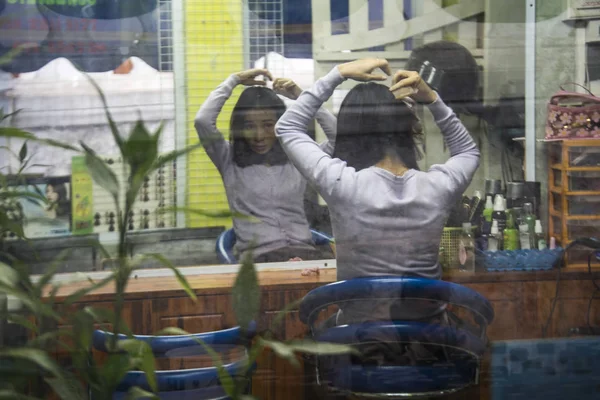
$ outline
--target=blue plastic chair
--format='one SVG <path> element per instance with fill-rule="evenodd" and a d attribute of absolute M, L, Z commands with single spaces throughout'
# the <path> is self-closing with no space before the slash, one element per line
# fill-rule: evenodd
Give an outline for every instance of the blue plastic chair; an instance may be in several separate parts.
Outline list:
<path fill-rule="evenodd" d="M 331 390 L 359 396 L 388 398 L 414 396 L 434 397 L 453 393 L 478 383 L 479 362 L 486 348 L 486 329 L 494 317 L 494 311 L 489 301 L 475 291 L 460 285 L 444 281 L 410 277 L 382 277 L 378 278 L 359 278 L 334 283 L 320 287 L 308 293 L 300 304 L 299 318 L 310 327 L 311 334 L 316 341 L 352 345 L 359 349 L 366 344 L 387 342 L 396 344 L 417 343 L 443 349 L 451 349 L 452 359 L 441 362 L 437 360 L 427 363 L 420 362 L 416 365 L 362 364 L 348 356 L 317 356 L 315 360 L 317 383 Z M 353 323 L 331 327 L 318 327 L 317 322 L 322 311 L 333 305 L 343 306 L 349 302 L 363 302 L 387 300 L 433 301 L 467 310 L 480 329 L 474 333 L 461 328 L 415 321 L 379 320 Z"/>
<path fill-rule="evenodd" d="M 218 257 L 220 263 L 229 264 L 237 264 L 238 262 L 233 253 L 233 249 L 236 242 L 236 237 L 233 229 L 229 229 L 222 232 L 217 239 L 216 246 L 217 257 Z M 332 238 L 324 233 L 311 229 L 312 239 L 316 246 L 327 245 L 331 242 Z"/>
<path fill-rule="evenodd" d="M 239 326 L 229 329 L 199 334 L 164 336 L 140 335 L 134 335 L 133 338 L 148 343 L 156 358 L 188 357 L 207 354 L 196 339 L 200 339 L 220 353 L 231 350 L 237 347 L 246 345 L 252 334 L 243 334 Z M 181 370 L 160 370 L 156 372 L 158 391 L 157 395 L 163 400 L 178 399 L 210 400 L 227 399 L 225 391 L 219 384 L 217 369 L 214 366 Z M 143 371 L 129 371 L 119 385 L 113 399 L 125 399 L 129 388 L 137 386 L 149 391 L 151 390 Z M 106 344 L 112 337 L 112 333 L 100 330 L 96 330 L 93 335 L 92 341 L 94 348 L 100 351 L 107 352 Z M 244 351 L 244 356 L 237 360 L 226 365 L 225 369 L 231 376 L 240 375 L 246 372 L 248 359 Z M 120 334 L 119 340 L 127 339 L 126 335 Z"/>

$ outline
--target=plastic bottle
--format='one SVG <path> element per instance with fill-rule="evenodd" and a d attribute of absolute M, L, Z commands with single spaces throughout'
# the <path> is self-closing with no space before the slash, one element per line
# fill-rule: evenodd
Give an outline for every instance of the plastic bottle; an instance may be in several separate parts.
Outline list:
<path fill-rule="evenodd" d="M 528 225 L 524 223 L 519 226 L 519 232 L 521 249 L 526 250 L 531 249 L 531 240 Z"/>
<path fill-rule="evenodd" d="M 498 194 L 494 200 L 492 218 L 492 222 L 497 221 L 498 229 L 501 234 L 506 228 L 506 222 L 507 218 L 505 208 L 505 204 L 504 199 L 502 195 Z"/>
<path fill-rule="evenodd" d="M 492 222 L 493 204 L 492 200 L 492 196 L 488 195 L 486 199 L 485 207 L 483 213 L 484 220 L 491 223 Z"/>
<path fill-rule="evenodd" d="M 520 243 L 519 232 L 517 228 L 516 229 L 514 214 L 511 209 L 511 211 L 507 212 L 508 216 L 507 221 L 507 226 L 503 233 L 504 245 L 504 250 L 518 250 L 520 247 Z"/>
<path fill-rule="evenodd" d="M 493 221 L 492 223 L 491 232 L 488 239 L 488 246 L 487 250 L 493 252 L 503 249 L 501 244 L 502 240 L 502 236 L 499 231 L 498 225 L 498 221 Z"/>
<path fill-rule="evenodd" d="M 462 271 L 473 272 L 475 271 L 475 244 L 471 223 L 463 223 L 462 228 L 463 228 L 459 238 L 459 261 L 460 265 L 459 269 Z"/>
<path fill-rule="evenodd" d="M 541 223 L 541 220 L 536 220 L 535 227 L 535 234 L 537 246 L 537 249 L 541 250 L 545 250 L 547 247 L 547 245 L 543 231 Z"/>
<path fill-rule="evenodd" d="M 525 203 L 523 209 L 523 218 L 522 223 L 528 225 L 528 231 L 530 239 L 530 244 L 529 249 L 533 249 L 537 248 L 537 245 L 535 236 L 535 232 L 536 218 L 533 214 L 533 203 Z"/>
<path fill-rule="evenodd" d="M 484 206 L 485 204 L 483 200 L 482 193 L 479 191 L 475 191 L 474 194 L 473 198 L 471 200 L 469 219 L 469 222 L 473 223 L 474 220 L 483 212 Z"/>

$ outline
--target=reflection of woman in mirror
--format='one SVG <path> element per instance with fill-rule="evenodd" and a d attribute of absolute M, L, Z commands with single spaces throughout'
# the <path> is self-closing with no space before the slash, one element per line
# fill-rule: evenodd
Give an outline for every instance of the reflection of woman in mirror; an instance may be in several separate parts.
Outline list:
<path fill-rule="evenodd" d="M 451 207 L 468 186 L 479 164 L 479 150 L 464 126 L 454 113 L 422 79 L 417 72 L 399 71 L 394 75 L 392 88 L 372 82 L 357 85 L 346 96 L 340 108 L 334 157 L 327 154 L 306 134 L 308 124 L 322 104 L 330 97 L 337 86 L 347 79 L 362 81 L 386 80 L 385 76 L 372 72 L 378 68 L 391 75 L 388 61 L 381 59 L 366 59 L 340 65 L 318 81 L 291 106 L 277 124 L 276 131 L 279 141 L 294 164 L 327 202 L 331 215 L 333 231 L 336 241 L 337 279 L 344 280 L 357 277 L 391 275 L 408 275 L 436 279 L 441 278 L 442 270 L 438 261 L 439 247 L 445 223 Z M 427 105 L 443 135 L 451 157 L 446 163 L 433 166 L 426 171 L 420 171 L 417 165 L 419 154 L 417 144 L 419 132 L 418 119 L 412 109 L 413 102 Z M 440 311 L 439 307 L 429 311 Z"/>
<path fill-rule="evenodd" d="M 242 255 L 250 249 L 256 262 L 287 261 L 291 259 L 313 259 L 322 258 L 313 243 L 304 208 L 304 196 L 306 181 L 290 162 L 276 139 L 274 129 L 276 123 L 285 111 L 284 103 L 277 93 L 295 100 L 301 91 L 292 80 L 278 79 L 273 83 L 274 91 L 265 87 L 266 83 L 257 77 L 262 76 L 272 79 L 270 73 L 263 69 L 253 69 L 231 75 L 210 94 L 196 115 L 195 128 L 208 155 L 219 171 L 224 183 L 230 208 L 234 212 L 253 217 L 253 219 L 234 217 L 233 226 L 237 238 L 235 251 Z M 232 112 L 230 123 L 230 141 L 226 141 L 216 126 L 217 117 L 236 86 L 241 85 L 248 86 L 241 94 Z M 322 109 L 314 113 L 329 140 L 318 146 L 326 154 L 332 154 L 335 139 L 336 123 L 335 116 Z"/>
<path fill-rule="evenodd" d="M 70 205 L 65 184 L 48 184 L 46 187 L 45 192 L 48 203 L 46 207 L 46 214 L 49 219 L 68 218 L 70 210 Z"/>

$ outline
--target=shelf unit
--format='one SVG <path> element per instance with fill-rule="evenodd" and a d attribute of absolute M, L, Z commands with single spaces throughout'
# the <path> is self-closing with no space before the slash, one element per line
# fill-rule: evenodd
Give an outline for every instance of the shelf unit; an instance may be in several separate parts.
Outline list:
<path fill-rule="evenodd" d="M 600 139 L 586 139 L 584 140 L 568 140 L 549 143 L 549 180 L 548 191 L 549 205 L 548 226 L 549 235 L 554 236 L 559 244 L 564 247 L 577 237 L 590 236 L 600 236 Z M 566 266 L 573 269 L 580 268 L 587 268 L 587 255 L 590 250 L 578 250 L 574 248 L 566 258 Z"/>

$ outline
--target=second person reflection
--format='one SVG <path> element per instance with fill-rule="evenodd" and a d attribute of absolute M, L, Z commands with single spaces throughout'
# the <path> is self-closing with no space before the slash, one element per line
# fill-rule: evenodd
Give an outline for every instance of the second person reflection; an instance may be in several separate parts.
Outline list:
<path fill-rule="evenodd" d="M 252 69 L 231 75 L 212 92 L 200 108 L 195 119 L 195 127 L 204 148 L 221 175 L 225 187 L 230 209 L 234 212 L 254 217 L 250 219 L 233 217 L 233 228 L 237 238 L 235 250 L 239 257 L 251 249 L 255 262 L 276 262 L 299 258 L 306 260 L 322 258 L 320 252 L 315 248 L 304 208 L 304 196 L 306 181 L 288 159 L 275 136 L 274 127 L 287 108 L 278 94 L 295 100 L 302 91 L 292 80 L 278 79 L 273 82 L 273 91 L 265 86 L 267 82 L 257 79 L 261 76 L 273 80 L 271 74 L 266 69 Z M 237 85 L 247 86 L 240 96 L 232 112 L 230 123 L 230 140 L 226 141 L 216 126 L 217 117 Z M 333 154 L 336 129 L 336 118 L 324 109 L 320 109 L 315 116 L 329 139 L 319 146 L 327 154 Z"/>

